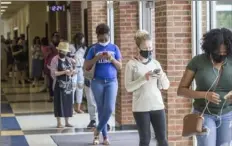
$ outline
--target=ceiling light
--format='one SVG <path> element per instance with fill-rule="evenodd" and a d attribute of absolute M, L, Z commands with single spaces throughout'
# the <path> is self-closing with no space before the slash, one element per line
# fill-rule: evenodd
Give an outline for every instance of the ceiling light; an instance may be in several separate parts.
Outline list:
<path fill-rule="evenodd" d="M 1 2 L 1 4 L 11 4 L 13 2 Z"/>
<path fill-rule="evenodd" d="M 1 6 L 1 9 L 5 9 L 9 7 L 7 6 Z"/>
<path fill-rule="evenodd" d="M 2 8 L 1 12 L 5 12 L 4 8 L 3 10 Z"/>

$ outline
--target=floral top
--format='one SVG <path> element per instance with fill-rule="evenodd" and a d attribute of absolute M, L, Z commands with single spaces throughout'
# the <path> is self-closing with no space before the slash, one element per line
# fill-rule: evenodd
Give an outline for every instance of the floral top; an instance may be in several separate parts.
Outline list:
<path fill-rule="evenodd" d="M 32 59 L 38 59 L 43 60 L 44 57 L 43 56 L 42 49 L 41 51 L 41 46 L 39 45 L 34 45 L 31 47 L 32 53 Z"/>

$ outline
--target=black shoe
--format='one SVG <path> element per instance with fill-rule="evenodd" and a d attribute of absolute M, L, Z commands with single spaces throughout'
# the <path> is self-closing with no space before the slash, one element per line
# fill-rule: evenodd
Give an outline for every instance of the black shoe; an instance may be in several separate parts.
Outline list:
<path fill-rule="evenodd" d="M 107 130 L 110 131 L 110 126 L 111 125 L 107 124 Z"/>
<path fill-rule="evenodd" d="M 88 128 L 96 128 L 96 121 L 95 120 L 91 120 L 87 127 Z"/>

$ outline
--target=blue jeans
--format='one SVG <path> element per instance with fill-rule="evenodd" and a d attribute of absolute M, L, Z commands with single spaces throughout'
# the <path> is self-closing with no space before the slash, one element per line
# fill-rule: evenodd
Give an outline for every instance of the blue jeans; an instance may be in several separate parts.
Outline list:
<path fill-rule="evenodd" d="M 73 80 L 72 80 L 74 88 L 73 97 L 73 103 L 81 104 L 82 102 L 84 83 L 83 69 L 81 68 L 76 68 L 77 74 L 73 76 Z"/>
<path fill-rule="evenodd" d="M 212 115 L 204 114 L 204 125 L 203 125 L 207 130 L 207 134 L 205 135 L 198 135 L 197 138 L 197 146 L 232 146 L 232 111 L 230 112 L 221 116 L 221 121 L 219 117 Z M 198 111 L 194 111 L 194 113 L 199 113 Z"/>
<path fill-rule="evenodd" d="M 99 123 L 97 127 L 97 131 L 102 132 L 103 137 L 107 137 L 107 125 L 109 118 L 110 120 L 111 115 L 115 109 L 116 100 L 118 89 L 118 83 L 117 79 L 111 80 L 103 80 L 93 79 L 91 83 L 91 86 L 93 94 L 95 98 L 96 104 L 97 106 Z"/>

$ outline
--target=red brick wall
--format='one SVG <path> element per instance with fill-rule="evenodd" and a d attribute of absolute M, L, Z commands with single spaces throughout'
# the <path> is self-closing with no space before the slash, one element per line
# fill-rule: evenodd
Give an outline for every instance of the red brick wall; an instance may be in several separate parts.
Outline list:
<path fill-rule="evenodd" d="M 119 89 L 116 108 L 116 121 L 121 125 L 127 125 L 134 124 L 134 119 L 132 115 L 132 95 L 126 92 L 124 82 L 124 77 L 125 65 L 128 61 L 130 59 L 134 56 L 135 56 L 136 48 L 134 40 L 134 35 L 137 30 L 138 30 L 139 26 L 138 9 L 138 2 L 125 2 L 119 1 L 121 2 L 114 2 L 114 12 L 115 18 L 114 16 L 115 38 L 115 42 L 119 47 L 121 51 L 123 58 L 122 62 L 123 64 L 123 68 L 121 72 L 119 74 Z"/>
<path fill-rule="evenodd" d="M 79 32 L 82 32 L 82 20 L 81 3 L 83 2 L 79 1 L 71 1 L 70 6 L 71 23 L 71 35 L 72 37 L 75 33 Z"/>
<path fill-rule="evenodd" d="M 91 45 L 91 44 L 96 43 L 97 40 L 95 30 L 96 30 L 96 26 L 100 23 L 107 23 L 107 9 L 106 1 L 88 1 L 88 32 L 88 44 Z"/>
<path fill-rule="evenodd" d="M 191 1 L 183 0 L 184 1 L 174 0 L 170 0 L 168 1 L 160 1 L 155 3 L 155 16 L 156 26 L 155 24 L 156 32 L 156 56 L 158 61 L 159 61 L 166 72 L 171 83 L 170 89 L 163 93 L 165 103 L 166 107 L 167 119 L 168 135 L 168 139 L 171 146 L 192 146 L 192 138 L 184 138 L 181 136 L 182 130 L 182 119 L 186 114 L 190 113 L 191 107 L 191 101 L 192 100 L 180 97 L 177 97 L 177 88 L 183 73 L 188 62 L 191 57 Z"/>

